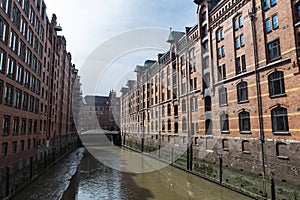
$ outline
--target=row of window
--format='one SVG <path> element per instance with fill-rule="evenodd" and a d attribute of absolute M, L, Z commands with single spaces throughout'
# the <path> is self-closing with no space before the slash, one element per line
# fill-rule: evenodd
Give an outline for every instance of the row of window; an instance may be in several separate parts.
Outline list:
<path fill-rule="evenodd" d="M 33 112 L 37 114 L 38 114 L 39 110 L 39 102 L 40 102 L 39 98 L 35 98 L 35 97 L 25 92 L 24 91 L 22 95 L 22 90 L 21 90 L 17 88 L 14 91 L 14 87 L 12 85 L 8 84 L 5 85 L 5 88 L 2 81 L 0 81 L 0 103 L 2 103 L 3 90 L 4 88 L 4 104 L 8 106 L 13 106 L 14 108 L 21 109 L 21 108 L 25 111 Z"/>
<path fill-rule="evenodd" d="M 270 98 L 280 97 L 286 95 L 285 92 L 284 73 L 281 71 L 275 71 L 268 76 L 269 94 Z M 243 81 L 237 85 L 237 91 L 238 103 L 244 103 L 249 101 L 248 96 L 248 86 L 247 82 Z M 227 95 L 227 88 L 223 87 L 222 86 L 219 90 L 219 105 L 221 106 L 225 106 L 228 104 Z"/>
<path fill-rule="evenodd" d="M 276 5 L 276 0 L 264 0 L 264 9 L 265 11 L 269 9 L 271 5 L 271 7 L 272 7 Z"/>
<path fill-rule="evenodd" d="M 271 114 L 272 130 L 274 134 L 285 133 L 289 133 L 288 116 L 287 109 L 279 106 L 271 110 Z M 250 113 L 246 111 L 243 111 L 239 113 L 239 127 L 240 133 L 251 133 L 250 114 Z M 220 116 L 220 131 L 223 133 L 228 133 L 230 132 L 229 125 L 229 118 L 228 114 L 224 113 L 223 112 Z"/>
<path fill-rule="evenodd" d="M 11 153 L 14 154 L 16 153 L 25 151 L 25 140 L 21 140 L 19 146 L 17 141 L 13 141 L 11 144 Z M 31 139 L 27 139 L 26 147 L 27 149 L 28 150 L 32 148 L 36 148 L 38 144 L 37 144 L 38 142 L 36 138 Z M 2 148 L 1 155 L 3 156 L 7 156 L 8 154 L 8 142 L 3 142 L 2 144 Z M 45 140 L 43 140 L 43 143 L 45 143 Z"/>
<path fill-rule="evenodd" d="M 46 120 L 39 120 L 41 121 L 31 119 L 21 118 L 21 119 L 18 117 L 11 118 L 11 116 L 4 116 L 3 119 L 2 136 L 9 136 L 11 133 L 13 136 L 22 135 L 26 135 L 36 134 L 39 127 L 39 131 L 43 131 L 43 127 L 45 131 L 46 129 Z M 12 127 L 11 125 L 12 122 Z"/>

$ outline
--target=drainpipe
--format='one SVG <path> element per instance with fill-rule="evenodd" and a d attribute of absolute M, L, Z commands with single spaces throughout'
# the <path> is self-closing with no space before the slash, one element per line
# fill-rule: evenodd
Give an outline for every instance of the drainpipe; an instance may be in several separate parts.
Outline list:
<path fill-rule="evenodd" d="M 256 7 L 255 0 L 252 0 L 252 10 L 249 14 L 251 22 L 252 33 L 253 43 L 254 55 L 255 65 L 256 85 L 256 91 L 258 96 L 257 98 L 258 108 L 259 122 L 260 136 L 261 154 L 262 160 L 263 180 L 263 196 L 266 196 L 266 178 L 265 159 L 265 154 L 264 147 L 265 141 L 264 130 L 263 117 L 262 98 L 260 82 L 260 76 L 258 70 L 259 65 L 258 62 L 258 54 L 257 39 L 255 22 L 256 20 Z"/>

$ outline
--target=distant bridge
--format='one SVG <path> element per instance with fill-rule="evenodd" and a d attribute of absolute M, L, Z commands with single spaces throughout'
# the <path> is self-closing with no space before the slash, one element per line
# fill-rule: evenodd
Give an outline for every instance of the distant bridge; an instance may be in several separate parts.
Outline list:
<path fill-rule="evenodd" d="M 90 130 L 79 134 L 81 140 L 84 146 L 111 146 L 115 145 L 117 146 L 121 146 L 121 136 L 120 131 L 115 131 L 99 130 L 95 129 L 97 130 Z"/>

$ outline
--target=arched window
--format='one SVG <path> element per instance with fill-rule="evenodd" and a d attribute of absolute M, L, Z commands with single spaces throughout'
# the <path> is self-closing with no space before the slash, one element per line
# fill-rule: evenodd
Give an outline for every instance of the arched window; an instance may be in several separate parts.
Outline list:
<path fill-rule="evenodd" d="M 182 131 L 187 131 L 186 117 L 185 119 L 185 116 L 182 120 Z"/>
<path fill-rule="evenodd" d="M 222 106 L 226 106 L 227 104 L 227 88 L 222 87 L 222 88 L 219 89 L 219 105 Z"/>
<path fill-rule="evenodd" d="M 229 121 L 228 117 L 229 118 L 227 114 L 223 113 L 220 115 L 220 128 L 221 132 L 227 133 L 228 131 L 229 133 Z"/>
<path fill-rule="evenodd" d="M 162 130 L 164 133 L 165 129 L 165 122 L 166 121 L 162 120 Z"/>
<path fill-rule="evenodd" d="M 167 107 L 167 113 L 169 117 L 171 114 L 171 104 L 168 104 Z"/>
<path fill-rule="evenodd" d="M 282 142 L 276 144 L 276 156 L 280 159 L 288 159 L 288 154 L 289 156 L 287 145 L 286 143 L 280 143 Z"/>
<path fill-rule="evenodd" d="M 240 113 L 239 114 L 239 124 L 240 132 L 243 133 L 249 133 L 251 131 L 250 124 L 250 116 L 249 112 L 244 111 Z"/>
<path fill-rule="evenodd" d="M 272 129 L 274 134 L 279 133 L 284 133 L 289 131 L 288 119 L 288 115 L 287 110 L 286 108 L 278 107 L 271 110 L 272 125 Z"/>
<path fill-rule="evenodd" d="M 155 124 L 155 130 L 158 131 L 158 121 L 156 121 Z"/>
<path fill-rule="evenodd" d="M 271 74 L 270 74 L 268 78 L 269 84 L 269 89 L 270 97 L 272 97 L 281 96 L 285 94 L 284 73 L 280 71 L 276 71 Z"/>
<path fill-rule="evenodd" d="M 171 132 L 171 121 L 172 120 L 168 119 L 168 132 Z"/>
<path fill-rule="evenodd" d="M 229 151 L 229 144 L 227 139 L 223 139 L 222 142 L 222 147 L 224 151 Z"/>
<path fill-rule="evenodd" d="M 239 103 L 248 102 L 248 86 L 247 82 L 241 81 L 243 82 L 240 82 L 237 86 L 237 91 L 238 101 Z"/>
<path fill-rule="evenodd" d="M 166 116 L 165 115 L 165 106 L 163 104 L 162 109 L 162 117 Z"/>
<path fill-rule="evenodd" d="M 186 100 L 184 98 L 182 101 L 182 112 L 185 113 L 186 113 Z"/>

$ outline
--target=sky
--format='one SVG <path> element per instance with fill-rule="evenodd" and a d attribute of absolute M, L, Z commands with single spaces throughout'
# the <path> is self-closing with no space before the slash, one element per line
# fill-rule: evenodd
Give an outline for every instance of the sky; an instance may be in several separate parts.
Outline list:
<path fill-rule="evenodd" d="M 67 41 L 67 49 L 72 55 L 72 61 L 80 71 L 80 76 L 82 77 L 83 91 L 84 95 L 91 94 L 107 95 L 110 89 L 119 90 L 121 86 L 125 84 L 128 79 L 134 78 L 133 70 L 137 64 L 142 65 L 146 59 L 156 59 L 158 53 L 162 53 L 168 50 L 168 44 L 165 42 L 167 38 L 167 32 L 172 26 L 172 30 L 184 31 L 186 26 L 194 26 L 197 21 L 196 13 L 197 7 L 192 0 L 87 0 L 83 1 L 75 0 L 45 0 L 47 7 L 47 14 L 49 19 L 51 19 L 52 13 L 56 14 L 58 22 L 64 30 L 58 34 L 64 35 Z M 153 43 L 160 42 L 161 45 L 152 45 L 147 41 L 148 37 L 154 39 Z M 137 44 L 133 36 L 137 38 L 142 38 Z M 152 29 L 162 29 L 161 34 Z M 154 38 L 159 38 L 157 42 Z M 135 31 L 137 30 L 146 30 L 144 31 Z"/>

